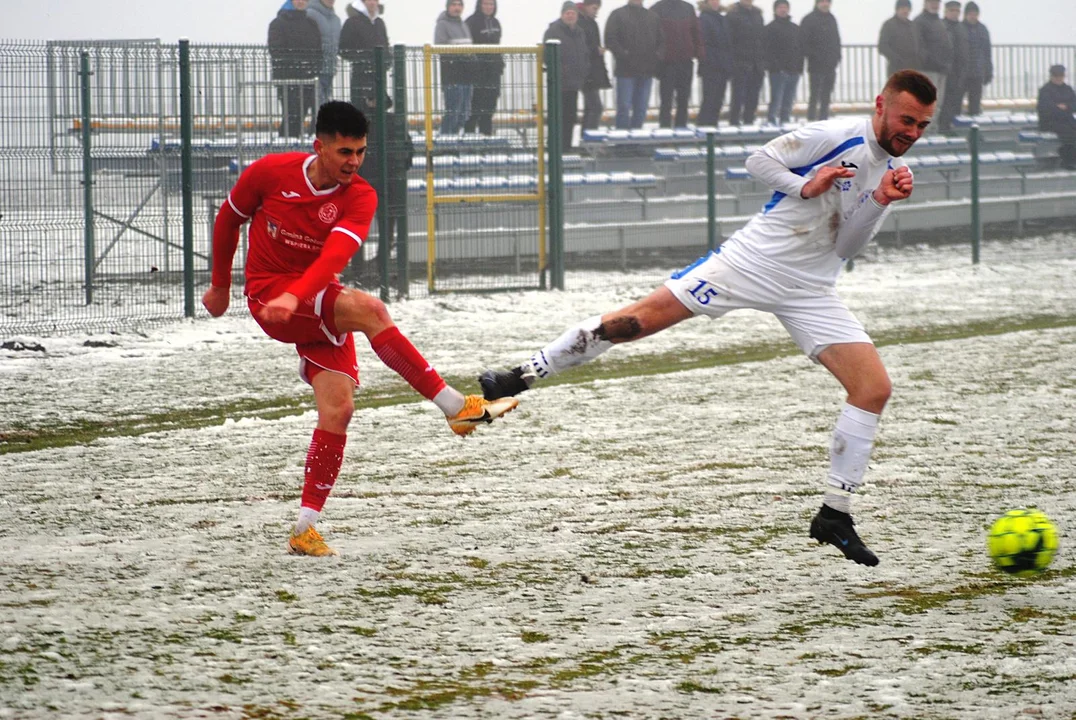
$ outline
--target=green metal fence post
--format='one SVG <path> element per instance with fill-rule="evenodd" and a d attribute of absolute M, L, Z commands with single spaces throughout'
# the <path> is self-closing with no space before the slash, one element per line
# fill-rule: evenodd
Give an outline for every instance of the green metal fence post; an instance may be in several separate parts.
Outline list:
<path fill-rule="evenodd" d="M 977 265 L 980 261 L 980 249 L 982 234 L 982 227 L 980 207 L 980 128 L 977 123 L 971 126 L 970 136 L 971 166 L 971 224 L 972 246 L 972 262 Z"/>
<path fill-rule="evenodd" d="M 549 210 L 548 214 L 550 242 L 550 287 L 557 289 L 564 290 L 564 243 L 562 130 L 563 124 L 560 67 L 560 41 L 552 40 L 546 43 L 545 51 L 547 82 L 547 100 L 548 131 L 547 136 L 549 181 L 547 191 Z"/>
<path fill-rule="evenodd" d="M 194 282 L 194 234 L 193 209 L 192 135 L 193 127 L 191 81 L 190 41 L 182 38 L 179 43 L 180 124 L 181 132 L 182 215 L 183 221 L 182 243 L 183 247 L 184 315 L 189 318 L 194 317 L 195 311 Z"/>
<path fill-rule="evenodd" d="M 707 251 L 713 251 L 716 247 L 717 230 L 715 160 L 715 132 L 707 131 L 707 154 L 706 158 L 707 178 Z"/>
<path fill-rule="evenodd" d="M 92 137 L 91 114 L 90 58 L 88 51 L 81 51 L 80 56 L 80 82 L 82 113 L 83 177 L 84 225 L 84 256 L 85 301 L 86 305 L 92 304 L 96 258 L 94 229 Z"/>
<path fill-rule="evenodd" d="M 397 293 L 400 298 L 409 297 L 409 267 L 408 249 L 409 241 L 406 173 L 394 180 L 394 195 L 390 195 L 396 215 L 397 255 Z M 398 44 L 394 48 L 394 65 L 393 70 L 396 141 L 399 145 L 398 151 L 403 154 L 407 153 L 409 134 L 409 121 L 407 104 L 406 57 L 406 45 Z"/>
<path fill-rule="evenodd" d="M 377 169 L 379 185 L 384 195 L 379 201 L 377 213 L 379 234 L 378 263 L 380 298 L 383 302 L 389 302 L 389 256 L 392 242 L 389 225 L 389 204 L 393 199 L 392 190 L 389 186 L 389 133 L 387 107 L 388 92 L 387 87 L 387 47 L 378 46 L 374 49 L 376 113 L 375 150 L 378 163 Z"/>

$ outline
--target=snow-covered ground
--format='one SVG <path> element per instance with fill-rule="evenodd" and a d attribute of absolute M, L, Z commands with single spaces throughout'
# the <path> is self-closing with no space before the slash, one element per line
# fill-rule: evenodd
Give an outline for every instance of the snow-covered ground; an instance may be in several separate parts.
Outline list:
<path fill-rule="evenodd" d="M 571 383 L 526 394 L 517 413 L 465 440 L 453 437 L 428 403 L 361 409 L 353 423 L 344 468 L 322 526 L 342 557 L 320 561 L 288 557 L 281 548 L 297 505 L 313 413 L 105 439 L 71 447 L 0 455 L 0 502 L 7 517 L 0 534 L 0 717 L 360 717 L 1071 718 L 1076 712 L 1076 582 L 1069 541 L 1076 514 L 1072 449 L 1076 431 L 1076 262 L 1035 251 L 1053 239 L 1024 241 L 973 269 L 962 250 L 908 249 L 861 263 L 841 280 L 840 292 L 877 338 L 896 387 L 856 512 L 861 532 L 883 560 L 875 570 L 854 566 L 805 536 L 822 488 L 829 435 L 842 395 L 827 374 L 796 354 L 773 319 L 752 313 L 692 322 L 605 356 L 610 371 L 629 361 L 787 344 L 788 356 L 671 373 Z M 174 324 L 142 334 L 34 339 L 46 352 L 0 352 L 0 432 L 115 420 L 249 399 L 306 396 L 290 350 L 264 339 L 249 318 Z M 482 367 L 516 362 L 575 321 L 637 298 L 654 286 L 652 273 L 632 282 L 591 273 L 571 281 L 573 291 L 433 298 L 394 304 L 390 311 L 419 348 L 447 375 L 470 377 Z M 1049 574 L 1030 581 L 1011 581 L 989 569 L 984 527 L 1004 509 L 1037 504 L 1060 526 L 1063 547 Z M 367 349 L 360 350 L 364 385 L 374 389 L 399 383 Z M 1046 316 L 1056 328 L 987 334 Z M 945 329 L 970 329 L 962 339 L 910 342 Z M 110 348 L 85 347 L 86 340 L 115 342 Z"/>

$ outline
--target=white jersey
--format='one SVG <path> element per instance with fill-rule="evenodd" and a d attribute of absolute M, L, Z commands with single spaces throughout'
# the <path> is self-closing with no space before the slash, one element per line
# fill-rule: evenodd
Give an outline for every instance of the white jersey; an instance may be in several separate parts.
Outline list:
<path fill-rule="evenodd" d="M 745 272 L 760 272 L 783 279 L 792 286 L 833 286 L 845 261 L 836 251 L 836 240 L 842 225 L 861 207 L 867 205 L 887 170 L 906 165 L 901 159 L 892 157 L 877 143 L 871 119 L 839 118 L 810 124 L 775 139 L 759 150 L 746 164 L 756 178 L 767 182 L 776 191 L 764 208 L 721 246 L 721 255 Z M 851 168 L 855 177 L 838 180 L 830 190 L 818 198 L 804 199 L 799 195 L 803 186 L 824 166 Z M 875 207 L 878 219 L 867 226 L 860 247 L 876 235 L 890 209 Z"/>

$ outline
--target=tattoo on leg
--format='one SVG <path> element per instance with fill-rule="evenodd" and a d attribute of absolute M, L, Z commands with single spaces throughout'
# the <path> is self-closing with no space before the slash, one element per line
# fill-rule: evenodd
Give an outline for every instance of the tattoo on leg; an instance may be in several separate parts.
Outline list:
<path fill-rule="evenodd" d="M 602 323 L 594 332 L 595 338 L 612 342 L 633 340 L 638 337 L 642 332 L 641 325 L 637 318 L 630 316 L 625 317 L 616 318 L 606 323 Z"/>

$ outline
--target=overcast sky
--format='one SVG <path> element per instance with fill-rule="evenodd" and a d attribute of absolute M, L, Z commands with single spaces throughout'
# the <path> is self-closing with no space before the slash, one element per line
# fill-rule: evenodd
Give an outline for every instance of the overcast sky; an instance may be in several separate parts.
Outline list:
<path fill-rule="evenodd" d="M 90 39 L 157 38 L 170 43 L 184 36 L 196 43 L 264 43 L 267 27 L 283 0 L 92 0 L 3 0 L 4 27 L 0 30 L 0 39 Z M 989 27 L 996 44 L 1076 44 L 1076 3 L 1072 0 L 978 0 L 984 21 Z M 505 44 L 529 45 L 539 42 L 547 24 L 557 18 L 563 0 L 498 0 Z M 444 0 L 382 0 L 391 42 L 418 46 L 431 41 L 435 19 L 445 6 Z M 895 0 L 835 0 L 834 7 L 845 44 L 875 44 L 879 25 L 891 15 Z M 813 7 L 813 0 L 791 0 L 793 18 L 799 19 Z M 606 0 L 599 19 L 602 23 L 613 9 L 624 4 L 625 0 Z M 772 18 L 772 1 L 757 0 L 768 21 Z M 335 10 L 344 19 L 347 0 L 335 0 Z M 467 0 L 466 16 L 472 13 L 475 0 Z M 921 0 L 913 0 L 918 15 Z"/>

